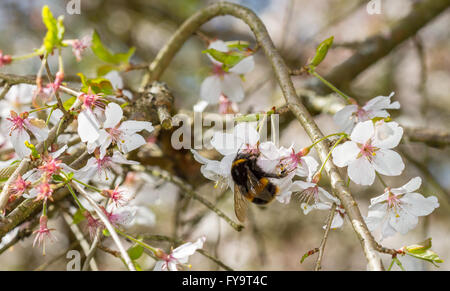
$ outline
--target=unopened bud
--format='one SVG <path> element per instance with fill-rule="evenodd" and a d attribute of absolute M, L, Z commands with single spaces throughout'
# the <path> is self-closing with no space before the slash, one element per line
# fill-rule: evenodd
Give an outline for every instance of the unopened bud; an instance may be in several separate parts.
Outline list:
<path fill-rule="evenodd" d="M 312 181 L 312 182 L 316 184 L 320 181 L 321 177 L 321 172 L 318 172 L 313 176 Z"/>
<path fill-rule="evenodd" d="M 154 253 L 154 255 L 158 258 L 163 259 L 166 255 L 166 254 L 162 249 L 158 248 L 157 248 Z"/>
<path fill-rule="evenodd" d="M 298 152 L 302 155 L 300 156 L 305 156 L 309 154 L 310 150 L 310 148 L 308 147 L 304 147 L 306 148 L 303 148 Z"/>
<path fill-rule="evenodd" d="M 324 59 L 326 57 L 327 53 L 333 42 L 334 37 L 332 35 L 331 37 L 327 39 L 320 43 L 316 50 L 316 54 L 315 55 L 309 64 L 309 66 L 315 67 L 319 65 Z"/>

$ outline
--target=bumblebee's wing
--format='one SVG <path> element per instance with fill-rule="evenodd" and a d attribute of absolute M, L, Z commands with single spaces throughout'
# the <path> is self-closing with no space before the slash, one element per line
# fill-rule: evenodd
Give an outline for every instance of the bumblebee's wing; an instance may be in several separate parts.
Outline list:
<path fill-rule="evenodd" d="M 234 206 L 236 217 L 237 217 L 239 221 L 244 222 L 246 218 L 248 205 L 248 201 L 247 200 L 241 192 L 240 189 L 239 185 L 235 184 L 234 191 Z"/>

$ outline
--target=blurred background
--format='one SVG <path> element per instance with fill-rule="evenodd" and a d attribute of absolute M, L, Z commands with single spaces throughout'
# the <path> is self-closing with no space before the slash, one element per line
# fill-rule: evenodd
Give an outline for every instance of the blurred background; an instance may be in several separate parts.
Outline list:
<path fill-rule="evenodd" d="M 180 198 L 177 187 L 148 177 L 145 187 L 141 187 L 134 203 L 145 205 L 151 212 L 146 224 L 133 226 L 129 233 L 171 236 L 193 241 L 203 234 L 207 237 L 205 249 L 235 270 L 312 270 L 317 256 L 310 257 L 301 265 L 300 260 L 304 253 L 320 245 L 328 212 L 316 211 L 304 216 L 295 198 L 288 206 L 275 202 L 264 208 L 253 206 L 247 226 L 242 232 L 237 232 L 198 202 Z M 81 0 L 81 14 L 69 15 L 66 10 L 67 1 L 45 0 L 1 0 L 0 5 L 0 48 L 6 53 L 17 55 L 25 54 L 41 45 L 45 32 L 41 17 L 41 7 L 47 3 L 55 16 L 64 14 L 67 38 L 80 38 L 96 29 L 102 40 L 112 51 L 123 52 L 133 45 L 137 48 L 131 63 L 138 64 L 149 63 L 183 21 L 198 10 L 215 1 L 187 0 L 108 0 Z M 383 58 L 365 70 L 342 89 L 361 104 L 378 95 L 386 96 L 395 91 L 393 99 L 401 102 L 401 110 L 391 110 L 392 117 L 403 126 L 413 128 L 427 128 L 448 132 L 450 123 L 450 14 L 448 9 L 424 26 L 416 36 L 405 41 Z M 381 1 L 381 13 L 370 15 L 366 10 L 367 1 L 353 0 L 244 0 L 235 2 L 254 10 L 265 24 L 273 40 L 290 68 L 299 68 L 314 54 L 315 48 L 321 41 L 333 34 L 334 46 L 318 69 L 319 73 L 325 75 L 356 52 L 360 44 L 373 35 L 386 35 L 397 22 L 409 14 L 418 1 L 409 0 Z M 433 237 L 433 248 L 445 262 L 438 269 L 427 263 L 405 261 L 409 269 L 426 270 L 450 270 L 450 160 L 448 147 L 433 147 L 404 138 L 398 149 L 406 164 L 406 170 L 398 177 L 385 177 L 386 182 L 394 187 L 400 187 L 413 177 L 420 176 L 424 180 L 420 192 L 425 196 L 436 195 L 441 206 L 426 218 L 419 218 L 419 225 L 406 235 L 397 235 L 381 242 L 385 247 L 398 248 Z M 192 110 L 192 106 L 198 102 L 201 81 L 210 73 L 210 61 L 201 51 L 205 49 L 205 43 L 198 36 L 191 36 L 162 77 L 174 94 L 176 108 Z M 57 214 L 50 220 L 50 226 L 56 228 L 58 241 L 47 246 L 47 255 L 43 257 L 40 249 L 31 247 L 32 237 L 26 238 L 0 256 L 0 270 L 32 270 L 46 263 L 47 270 L 65 270 L 68 261 L 64 255 L 74 238 L 62 216 Z M 283 99 L 270 66 L 261 50 L 255 54 L 256 68 L 245 77 L 246 99 L 239 107 L 242 113 L 266 111 L 275 105 L 283 105 Z M 324 270 L 366 270 L 366 261 L 357 238 L 347 219 L 344 227 L 330 232 L 322 264 Z M 232 17 L 216 17 L 202 27 L 202 32 L 209 37 L 225 40 L 246 40 L 255 45 L 252 33 L 244 23 Z M 220 189 L 198 176 L 197 191 L 234 219 L 232 194 Z M 89 77 L 95 77 L 96 69 L 101 63 L 90 50 L 78 64 L 68 48 L 64 53 L 66 76 L 82 72 Z M 288 146 L 294 143 L 297 150 L 310 144 L 309 138 L 296 120 L 282 124 L 281 145 Z M 360 187 L 352 183 L 350 189 L 360 206 L 363 215 L 367 214 L 368 200 L 383 193 L 383 186 L 377 181 L 370 187 Z M 1 68 L 2 72 L 27 75 L 36 73 L 40 64 L 38 60 L 29 60 Z M 101 270 L 124 270 L 124 266 L 119 259 L 97 250 L 96 260 Z M 194 270 L 219 270 L 218 266 L 200 254 L 195 254 L 190 261 Z M 315 115 L 317 123 L 325 134 L 337 131 L 329 111 Z M 137 91 L 143 71 L 137 70 L 122 74 L 127 88 Z M 311 78 L 306 76 L 293 77 L 297 89 L 301 91 L 312 84 Z M 144 269 L 151 269 L 155 261 L 150 256 L 144 256 L 138 260 Z M 153 245 L 170 250 L 171 243 L 147 240 Z M 386 266 L 391 261 L 387 255 L 382 255 Z M 56 57 L 50 63 L 56 69 Z M 209 107 L 208 111 L 217 112 L 217 108 Z M 105 245 L 115 248 L 107 239 Z"/>

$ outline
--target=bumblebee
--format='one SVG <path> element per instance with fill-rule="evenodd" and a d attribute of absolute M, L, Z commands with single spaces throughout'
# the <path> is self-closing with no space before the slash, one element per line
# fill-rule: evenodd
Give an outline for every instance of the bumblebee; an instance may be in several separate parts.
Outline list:
<path fill-rule="evenodd" d="M 259 205 L 265 205 L 272 201 L 279 192 L 278 186 L 271 182 L 270 182 L 268 178 L 284 178 L 288 173 L 274 174 L 266 172 L 257 165 L 258 153 L 239 152 L 232 163 L 231 172 L 232 178 L 235 184 L 234 191 L 234 204 L 236 217 L 243 223 L 245 220 L 249 201 Z"/>

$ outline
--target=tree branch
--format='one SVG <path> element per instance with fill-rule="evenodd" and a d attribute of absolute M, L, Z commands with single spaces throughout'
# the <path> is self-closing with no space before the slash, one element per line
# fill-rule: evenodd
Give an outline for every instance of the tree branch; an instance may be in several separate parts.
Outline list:
<path fill-rule="evenodd" d="M 254 34 L 258 44 L 263 50 L 266 56 L 269 60 L 275 73 L 276 78 L 281 88 L 288 107 L 302 125 L 312 141 L 316 141 L 324 136 L 313 120 L 311 115 L 299 101 L 287 67 L 274 45 L 264 25 L 255 13 L 248 9 L 239 5 L 225 2 L 221 2 L 209 6 L 199 11 L 184 22 L 160 51 L 149 67 L 149 72 L 144 78 L 141 86 L 142 88 L 154 80 L 158 80 L 172 59 L 187 39 L 204 23 L 214 17 L 221 15 L 231 15 L 244 21 L 250 28 Z M 367 259 L 370 270 L 383 270 L 384 268 L 376 250 L 376 243 L 365 223 L 355 200 L 348 190 L 337 169 L 329 159 L 326 164 L 325 169 L 330 177 L 333 193 L 341 200 L 342 204 L 345 208 L 354 229 L 360 241 Z M 326 142 L 322 141 L 315 146 L 321 160 L 324 161 L 329 153 L 329 149 Z"/>
<path fill-rule="evenodd" d="M 411 12 L 397 23 L 389 32 L 373 36 L 364 41 L 358 48 L 357 52 L 348 59 L 336 67 L 324 77 L 331 83 L 338 87 L 344 87 L 347 85 L 362 72 L 382 58 L 389 54 L 395 48 L 409 38 L 415 35 L 420 29 L 450 6 L 450 0 L 428 0 L 424 1 L 416 2 Z M 323 83 L 314 82 L 312 86 L 317 91 L 322 93 L 330 91 Z"/>

